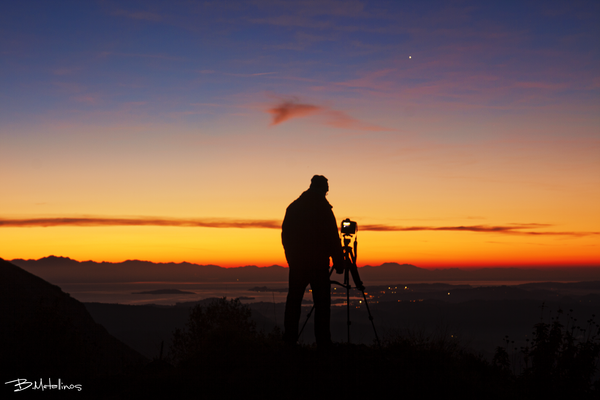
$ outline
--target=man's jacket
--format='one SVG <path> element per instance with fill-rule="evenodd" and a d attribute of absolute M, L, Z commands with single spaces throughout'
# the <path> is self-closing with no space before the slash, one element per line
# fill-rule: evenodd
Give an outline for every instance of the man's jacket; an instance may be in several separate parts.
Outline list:
<path fill-rule="evenodd" d="M 330 204 L 322 193 L 313 189 L 309 189 L 288 206 L 282 226 L 282 240 L 287 260 L 289 265 L 306 264 L 321 267 L 325 265 L 329 267 L 329 257 L 333 258 L 334 264 L 343 265 L 343 254 L 337 227 L 337 223 Z"/>

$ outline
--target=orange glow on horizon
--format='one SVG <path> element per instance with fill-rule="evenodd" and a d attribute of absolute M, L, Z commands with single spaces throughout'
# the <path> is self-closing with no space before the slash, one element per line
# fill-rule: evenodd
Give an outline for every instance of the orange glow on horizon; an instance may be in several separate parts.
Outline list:
<path fill-rule="evenodd" d="M 17 258 L 38 259 L 52 255 L 68 257 L 79 261 L 120 262 L 130 259 L 165 263 L 174 262 L 187 262 L 204 265 L 210 264 L 228 268 L 252 265 L 261 267 L 273 265 L 287 266 L 278 229 L 197 228 L 137 226 L 131 227 L 100 227 L 0 228 L 0 239 L 5 246 L 1 257 L 8 260 Z M 530 267 L 589 266 L 600 266 L 596 248 L 597 236 L 580 238 L 562 237 L 533 237 L 524 242 L 521 237 L 502 234 L 462 232 L 360 232 L 358 236 L 358 266 L 377 266 L 387 262 L 414 265 L 421 268 Z"/>

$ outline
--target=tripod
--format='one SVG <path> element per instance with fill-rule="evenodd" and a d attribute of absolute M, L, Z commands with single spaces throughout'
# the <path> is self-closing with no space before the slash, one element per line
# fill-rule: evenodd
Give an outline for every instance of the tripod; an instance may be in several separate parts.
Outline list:
<path fill-rule="evenodd" d="M 357 246 L 358 246 L 356 237 L 354 238 L 353 249 L 350 245 L 353 233 L 348 233 L 344 232 L 344 222 L 349 221 L 350 220 L 345 220 L 342 224 L 343 241 L 344 245 L 343 247 L 344 261 L 343 270 L 344 278 L 343 283 L 336 281 L 330 280 L 330 283 L 338 285 L 346 289 L 347 321 L 347 342 L 350 343 L 350 327 L 351 323 L 350 318 L 350 298 L 349 293 L 352 286 L 349 279 L 351 274 L 356 289 L 362 292 L 363 297 L 375 336 L 378 346 L 380 346 L 380 342 L 375 327 L 366 296 L 365 291 L 365 287 L 362 282 L 359 275 L 356 262 L 357 252 Z M 298 335 L 298 339 L 299 339 L 303 331 L 315 308 L 315 306 L 313 305 Z M 329 274 L 330 278 L 334 270 L 334 267 L 332 267 Z"/>

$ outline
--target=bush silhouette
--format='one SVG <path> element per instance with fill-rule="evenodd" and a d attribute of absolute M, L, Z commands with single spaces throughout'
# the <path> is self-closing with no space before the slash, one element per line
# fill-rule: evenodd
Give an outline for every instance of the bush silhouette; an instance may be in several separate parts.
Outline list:
<path fill-rule="evenodd" d="M 598 395 L 599 381 L 593 382 L 600 353 L 600 334 L 599 325 L 594 322 L 593 318 L 588 320 L 588 328 L 583 328 L 576 325 L 576 319 L 567 314 L 569 320 L 566 327 L 560 322 L 560 315 L 564 313 L 559 308 L 558 315 L 550 323 L 541 321 L 535 325 L 531 343 L 519 350 L 524 363 L 523 371 L 515 377 L 523 391 L 533 397 L 560 396 L 575 396 L 579 398 L 590 398 Z M 510 358 L 506 349 L 499 347 L 494 358 L 494 363 L 506 372 L 510 371 Z"/>
<path fill-rule="evenodd" d="M 198 304 L 191 309 L 188 321 L 185 328 L 175 330 L 170 351 L 170 356 L 175 363 L 189 362 L 204 356 L 217 353 L 222 356 L 239 351 L 257 338 L 257 333 L 254 321 L 251 320 L 251 310 L 249 306 L 243 305 L 239 299 L 228 300 L 224 298 L 214 300 L 205 306 Z"/>

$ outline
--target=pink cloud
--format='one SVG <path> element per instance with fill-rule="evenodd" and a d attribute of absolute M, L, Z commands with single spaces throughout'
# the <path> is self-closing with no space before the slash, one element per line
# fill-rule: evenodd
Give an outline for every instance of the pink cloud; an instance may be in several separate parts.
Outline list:
<path fill-rule="evenodd" d="M 273 115 L 273 122 L 269 125 L 273 126 L 294 118 L 303 117 L 316 113 L 322 110 L 322 108 L 314 105 L 306 104 L 301 104 L 293 102 L 288 100 L 266 111 Z"/>
<path fill-rule="evenodd" d="M 519 82 L 515 85 L 518 87 L 532 89 L 542 89 L 555 90 L 568 89 L 569 85 L 562 83 L 557 83 L 537 82 Z"/>
<path fill-rule="evenodd" d="M 56 75 L 60 76 L 65 75 L 70 75 L 80 70 L 80 68 L 57 68 L 52 71 L 53 74 Z"/>
<path fill-rule="evenodd" d="M 330 110 L 326 110 L 324 113 L 327 119 L 326 124 L 338 128 L 357 130 L 372 131 L 390 131 L 391 129 L 384 128 L 376 125 L 368 124 L 356 119 L 351 117 L 345 113 L 341 111 Z"/>
<path fill-rule="evenodd" d="M 382 90 L 387 91 L 393 83 L 393 78 L 389 81 L 381 81 L 381 78 L 385 77 L 397 71 L 394 69 L 386 69 L 377 71 L 370 72 L 359 78 L 342 82 L 337 82 L 333 84 L 337 85 L 352 88 L 359 88 L 373 90 Z"/>
<path fill-rule="evenodd" d="M 337 128 L 357 130 L 376 131 L 389 131 L 390 129 L 384 128 L 377 125 L 365 123 L 350 116 L 343 111 L 333 110 L 329 108 L 311 104 L 305 104 L 299 103 L 293 100 L 286 100 L 266 111 L 273 115 L 273 120 L 270 125 L 273 126 L 294 118 L 305 117 L 311 115 L 320 114 L 324 119 L 324 123 Z"/>
<path fill-rule="evenodd" d="M 92 105 L 96 104 L 100 101 L 98 96 L 91 95 L 89 94 L 87 95 L 76 96 L 72 97 L 73 100 L 80 103 L 84 103 Z"/>

